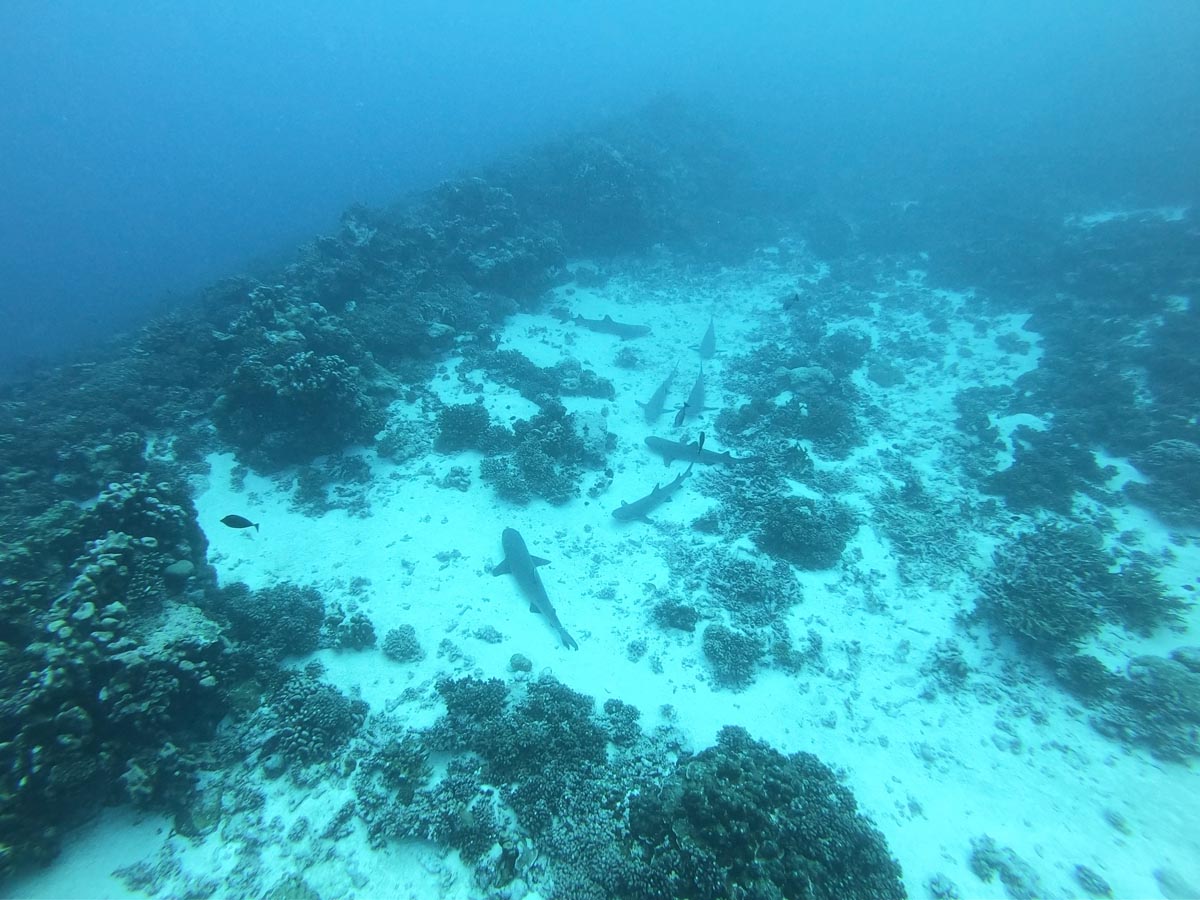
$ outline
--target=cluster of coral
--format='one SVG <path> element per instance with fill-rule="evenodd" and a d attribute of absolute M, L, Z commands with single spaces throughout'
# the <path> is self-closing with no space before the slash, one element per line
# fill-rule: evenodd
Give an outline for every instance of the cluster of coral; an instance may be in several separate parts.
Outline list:
<path fill-rule="evenodd" d="M 482 889 L 566 897 L 903 897 L 898 866 L 843 784 L 813 756 L 780 754 L 737 729 L 724 729 L 713 747 L 691 754 L 669 728 L 645 735 L 636 709 L 612 699 L 602 707 L 514 657 L 513 681 L 449 678 L 435 688 L 447 712 L 431 728 L 413 728 L 332 687 L 316 665 L 294 672 L 281 661 L 323 647 L 379 650 L 399 666 L 427 654 L 411 624 L 377 635 L 369 617 L 301 585 L 216 587 L 186 483 L 212 450 L 233 451 L 241 466 L 293 478 L 296 507 L 316 515 L 336 505 L 364 515 L 369 467 L 354 449 L 369 445 L 391 460 L 468 450 L 479 454 L 478 478 L 510 503 L 562 503 L 606 487 L 614 440 L 604 416 L 568 412 L 562 397 L 614 398 L 613 384 L 573 359 L 545 368 L 497 341 L 505 320 L 569 278 L 567 259 L 640 253 L 658 247 L 705 265 L 739 259 L 763 237 L 769 210 L 745 184 L 750 167 L 719 128 L 670 103 L 557 142 L 384 211 L 356 207 L 271 278 L 232 278 L 91 357 L 0 389 L 0 875 L 53 857 L 64 830 L 107 803 L 133 801 L 171 814 L 181 834 L 203 834 L 234 814 L 253 832 L 263 797 L 250 789 L 224 799 L 201 786 L 200 772 L 227 766 L 231 748 L 257 773 L 306 785 L 333 776 L 349 785 L 347 802 L 321 832 L 299 819 L 287 837 L 296 848 L 337 837 L 359 818 L 375 843 L 414 837 L 459 851 Z M 802 598 L 795 573 L 843 569 L 849 544 L 865 523 L 889 542 L 906 582 L 965 572 L 978 589 L 958 620 L 964 639 L 980 624 L 1084 705 L 1100 733 L 1175 760 L 1198 755 L 1200 651 L 1185 645 L 1114 668 L 1093 651 L 1097 635 L 1140 635 L 1179 625 L 1188 606 L 1162 583 L 1163 561 L 1112 530 L 1106 510 L 1137 502 L 1181 533 L 1200 524 L 1200 305 L 1176 299 L 1200 274 L 1194 226 L 1119 219 L 1065 235 L 1044 223 L 1008 237 L 940 231 L 963 218 L 932 203 L 904 216 L 890 209 L 855 223 L 810 203 L 787 226 L 829 265 L 799 290 L 778 297 L 777 336 L 724 361 L 725 389 L 741 399 L 714 417 L 713 434 L 748 460 L 699 477 L 714 505 L 691 526 L 716 552 L 671 551 L 672 587 L 652 590 L 649 620 L 693 646 L 718 688 L 747 690 L 763 668 L 822 670 L 826 649 L 817 630 L 797 642 L 785 619 Z M 950 511 L 910 461 L 877 446 L 873 487 L 841 475 L 887 415 L 872 400 L 910 384 L 909 369 L 935 361 L 952 326 L 944 310 L 915 308 L 924 325 L 883 338 L 847 321 L 876 315 L 882 278 L 891 284 L 919 263 L 928 278 L 1002 297 L 1044 296 L 1027 327 L 1041 335 L 1040 363 L 1011 384 L 964 386 L 953 395 L 956 433 L 941 458 L 958 507 Z M 496 422 L 483 402 L 444 404 L 429 383 L 451 351 L 469 395 L 502 384 L 537 406 L 527 418 Z M 958 640 L 941 640 L 922 663 L 923 699 L 962 689 L 972 674 Z M 1031 882 L 1011 854 L 981 842 L 973 859 L 981 876 Z M 1137 475 L 1117 490 L 1098 450 L 1129 460 Z M 981 561 L 961 535 L 966 524 L 989 536 L 995 553 Z M 441 485 L 467 491 L 474 471 L 455 466 Z M 875 490 L 869 523 L 847 495 Z M 1038 420 L 1002 435 L 996 420 L 1019 415 Z M 1013 356 L 1030 350 L 1015 333 L 997 340 Z M 1104 883 L 1088 869 L 1076 877 L 1085 889 Z M 130 883 L 150 891 L 153 878 L 133 871 Z M 399 399 L 417 418 L 388 417 Z"/>
<path fill-rule="evenodd" d="M 206 540 L 196 523 L 194 506 L 176 483 L 154 481 L 144 472 L 107 485 L 88 508 L 64 503 L 27 522 L 27 540 L 0 546 L 0 611 L 3 624 L 0 641 L 0 874 L 52 856 L 64 829 L 110 802 L 126 800 L 177 810 L 186 802 L 201 755 L 195 745 L 209 738 L 225 712 L 242 663 L 221 626 L 205 609 L 213 578 L 206 561 Z"/>
<path fill-rule="evenodd" d="M 223 816 L 251 814 L 262 798 L 248 789 L 223 804 L 199 784 L 233 742 L 269 777 L 313 778 L 356 753 L 354 807 L 378 838 L 419 834 L 493 865 L 492 884 L 548 878 L 563 896 L 604 896 L 613 865 L 632 890 L 656 897 L 663 888 L 660 839 L 636 824 L 686 812 L 641 810 L 632 820 L 619 793 L 635 787 L 607 755 L 645 742 L 633 709 L 613 699 L 597 717 L 589 700 L 547 679 L 531 682 L 516 700 L 501 683 L 444 682 L 447 719 L 424 733 L 367 721 L 366 705 L 323 682 L 319 666 L 292 672 L 281 661 L 325 646 L 357 651 L 378 643 L 371 620 L 300 585 L 216 587 L 185 481 L 213 450 L 232 450 L 244 467 L 274 474 L 292 466 L 297 507 L 315 513 L 339 504 L 361 513 L 362 460 L 346 451 L 370 443 L 395 460 L 428 450 L 479 450 L 481 478 L 511 502 L 571 500 L 589 477 L 601 480 L 613 439 L 603 417 L 567 413 L 562 395 L 613 398 L 612 384 L 571 360 L 547 369 L 495 344 L 502 323 L 567 277 L 566 258 L 666 246 L 709 259 L 740 256 L 755 239 L 739 208 L 745 165 L 719 128 L 668 103 L 589 134 L 567 138 L 478 176 L 451 181 L 390 211 L 350 208 L 336 233 L 316 240 L 270 279 L 228 278 L 89 359 L 4 388 L 0 408 L 0 469 L 6 503 L 0 513 L 0 684 L 0 877 L 53 856 L 64 830 L 110 802 L 134 801 L 169 813 L 181 834 L 207 834 Z M 445 406 L 428 391 L 432 370 L 452 348 L 489 379 L 519 391 L 539 408 L 527 420 L 495 424 L 481 404 Z M 690 843 L 669 850 L 680 863 L 669 890 L 720 893 L 743 876 L 748 857 L 717 861 L 698 830 Z M 879 847 L 864 878 L 899 884 L 883 844 L 844 802 L 822 814 Z M 829 863 L 811 837 L 779 835 L 780 866 L 761 880 L 771 883 L 806 852 L 817 866 Z M 414 628 L 404 625 L 383 635 L 381 652 L 400 664 L 425 654 Z M 400 398 L 428 413 L 421 428 L 388 421 L 388 405 Z M 434 785 L 425 760 L 430 751 L 453 754 L 447 776 Z M 152 891 L 153 872 L 136 867 L 125 874 L 131 885 Z M 769 753 L 764 747 L 723 738 L 721 752 Z M 626 809 L 622 836 L 605 824 L 614 801 Z M 447 477 L 447 488 L 466 488 L 471 475 L 460 468 Z M 542 860 L 527 847 L 534 832 L 545 838 Z M 218 745 L 214 730 L 222 720 L 233 726 Z M 579 825 L 571 834 L 553 826 L 566 817 Z M 808 765 L 796 769 L 797 780 L 821 774 Z"/>
<path fill-rule="evenodd" d="M 784 756 L 736 728 L 723 729 L 715 745 L 695 755 L 682 750 L 671 731 L 643 734 L 637 709 L 612 699 L 598 712 L 593 701 L 546 675 L 511 687 L 497 679 L 459 678 L 438 684 L 447 714 L 426 731 L 406 730 L 396 722 L 380 723 L 352 750 L 361 758 L 354 779 L 357 806 L 376 841 L 417 836 L 456 849 L 473 868 L 479 889 L 518 895 L 531 889 L 558 897 L 591 898 L 727 897 L 904 898 L 899 868 L 879 834 L 832 771 L 810 754 Z M 446 761 L 445 776 L 432 778 L 431 753 Z"/>

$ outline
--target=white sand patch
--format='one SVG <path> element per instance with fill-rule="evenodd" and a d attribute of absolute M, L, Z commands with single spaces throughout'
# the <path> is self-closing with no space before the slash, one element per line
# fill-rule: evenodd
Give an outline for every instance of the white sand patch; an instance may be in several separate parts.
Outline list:
<path fill-rule="evenodd" d="M 93 821 L 69 834 L 64 842 L 62 852 L 48 868 L 18 876 L 5 886 L 5 896 L 12 898 L 58 898 L 62 900 L 82 900 L 144 898 L 144 894 L 129 890 L 121 880 L 113 875 L 114 870 L 134 864 L 155 853 L 170 831 L 170 822 L 162 816 L 142 814 L 128 806 L 105 811 Z"/>

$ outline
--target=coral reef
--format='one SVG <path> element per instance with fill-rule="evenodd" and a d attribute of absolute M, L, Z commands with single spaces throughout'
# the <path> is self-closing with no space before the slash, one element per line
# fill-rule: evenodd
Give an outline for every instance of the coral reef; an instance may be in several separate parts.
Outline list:
<path fill-rule="evenodd" d="M 781 560 L 763 560 L 738 556 L 726 553 L 712 554 L 706 573 L 706 582 L 711 595 L 718 605 L 730 615 L 735 623 L 742 627 L 759 627 L 778 622 L 785 613 L 802 599 L 799 587 L 788 563 Z"/>
<path fill-rule="evenodd" d="M 702 638 L 702 648 L 718 684 L 735 690 L 744 688 L 751 684 L 756 670 L 761 662 L 765 649 L 762 641 L 755 635 L 733 629 L 720 623 L 713 623 L 705 628 Z"/>
<path fill-rule="evenodd" d="M 209 737 L 228 708 L 227 692 L 239 663 L 216 623 L 201 610 L 213 582 L 191 502 L 174 485 L 140 474 L 105 488 L 88 510 L 58 510 L 30 524 L 26 544 L 2 548 L 4 575 L 0 583 L 0 608 L 6 613 L 0 640 L 0 878 L 22 865 L 51 858 L 64 827 L 91 813 L 108 800 L 131 799 L 181 814 L 192 786 L 194 763 L 190 746 Z"/>
<path fill-rule="evenodd" d="M 937 642 L 927 656 L 920 669 L 922 675 L 929 679 L 929 684 L 922 694 L 923 699 L 933 699 L 938 691 L 953 693 L 963 690 L 966 685 L 972 669 L 963 655 L 960 645 L 952 639 L 945 639 Z"/>
<path fill-rule="evenodd" d="M 419 837 L 456 849 L 473 871 L 480 891 L 529 892 L 555 898 L 650 900 L 657 897 L 801 896 L 817 898 L 903 898 L 900 872 L 877 831 L 857 810 L 853 797 L 830 770 L 809 754 L 784 756 L 737 729 L 723 729 L 715 746 L 693 756 L 683 752 L 671 734 L 643 735 L 636 708 L 611 698 L 598 715 L 591 700 L 545 675 L 513 690 L 497 679 L 457 678 L 438 682 L 447 715 L 415 739 L 397 720 L 381 718 L 354 745 L 356 806 L 375 846 L 392 839 Z M 433 752 L 449 754 L 442 777 L 433 779 L 427 758 Z"/>
<path fill-rule="evenodd" d="M 1028 513 L 1043 509 L 1065 515 L 1071 514 L 1075 492 L 1094 492 L 1107 476 L 1097 464 L 1091 448 L 1077 444 L 1070 436 L 1055 429 L 1037 430 L 1021 425 L 1013 432 L 1014 460 L 1012 465 L 995 473 L 983 481 L 985 491 L 1003 496 L 1010 509 Z"/>
<path fill-rule="evenodd" d="M 397 662 L 413 662 L 424 658 L 425 652 L 421 646 L 414 627 L 410 624 L 404 624 L 389 630 L 385 635 L 381 647 L 385 657 Z"/>
<path fill-rule="evenodd" d="M 1180 599 L 1169 597 L 1152 571 L 1140 560 L 1112 572 L 1116 558 L 1099 546 L 1094 534 L 1083 528 L 1065 528 L 1046 523 L 1005 543 L 995 552 L 993 567 L 981 584 L 981 594 L 973 615 L 1048 657 L 1067 656 L 1106 622 L 1111 622 L 1141 633 L 1178 620 L 1185 605 Z"/>
<path fill-rule="evenodd" d="M 1095 706 L 1092 724 L 1103 734 L 1128 743 L 1146 746 L 1163 759 L 1184 760 L 1200 756 L 1200 673 L 1174 659 L 1147 655 L 1134 658 L 1127 665 L 1124 677 L 1109 680 L 1110 689 Z"/>
<path fill-rule="evenodd" d="M 998 874 L 1008 896 L 1014 900 L 1034 900 L 1048 895 L 1033 867 L 1022 859 L 1012 849 L 998 847 L 992 838 L 986 835 L 972 841 L 972 852 L 969 863 L 972 870 L 982 881 L 989 882 Z"/>
<path fill-rule="evenodd" d="M 351 445 L 369 443 L 385 424 L 382 402 L 370 390 L 359 369 L 336 355 L 320 355 L 310 350 L 298 351 L 275 363 L 262 356 L 250 356 L 232 370 L 211 412 L 220 435 L 237 449 L 249 463 L 271 470 L 346 448 Z"/>
<path fill-rule="evenodd" d="M 289 675 L 274 693 L 262 713 L 263 739 L 261 745 L 261 756 L 266 760 L 277 753 L 289 764 L 301 766 L 328 761 L 350 740 L 365 721 L 368 708 L 364 701 L 348 698 L 335 687 L 307 672 L 296 672 Z"/>
<path fill-rule="evenodd" d="M 779 435 L 787 435 L 793 440 L 809 440 L 819 455 L 844 459 L 863 439 L 857 412 L 862 401 L 857 389 L 849 378 L 812 363 L 812 357 L 799 349 L 782 349 L 771 342 L 758 346 L 753 353 L 730 360 L 726 369 L 727 386 L 752 400 L 740 406 L 723 410 L 716 419 L 717 433 L 726 444 L 739 446 L 756 455 L 769 454 Z M 821 343 L 817 340 L 807 342 L 815 347 Z M 833 355 L 841 358 L 841 351 Z"/>
<path fill-rule="evenodd" d="M 511 438 L 505 429 L 493 429 L 487 409 L 481 402 L 444 406 L 437 412 L 437 436 L 434 445 L 439 452 L 450 453 L 468 449 L 494 453 L 511 443 Z M 498 441 L 498 436 L 505 438 Z"/>
<path fill-rule="evenodd" d="M 428 378 L 451 350 L 477 356 L 488 379 L 536 397 L 543 410 L 496 462 L 507 467 L 516 489 L 559 502 L 578 493 L 581 470 L 602 467 L 612 440 L 600 416 L 571 418 L 553 403 L 562 394 L 612 398 L 613 386 L 572 358 L 546 370 L 498 350 L 497 326 L 519 309 L 536 309 L 546 288 L 566 280 L 565 256 L 663 246 L 705 263 L 745 256 L 755 239 L 738 194 L 746 168 L 720 127 L 663 102 L 650 114 L 612 121 L 599 132 L 572 136 L 383 211 L 349 208 L 334 232 L 305 244 L 290 263 L 254 278 L 227 278 L 128 336 L 118 336 L 74 364 L 47 367 L 0 392 L 0 686 L 0 795 L 0 875 L 48 858 L 62 829 L 108 801 L 132 798 L 173 811 L 184 834 L 202 828 L 186 809 L 199 753 L 226 712 L 250 713 L 264 694 L 270 703 L 246 730 L 270 746 L 262 766 L 275 774 L 336 756 L 360 724 L 363 709 L 314 676 L 280 673 L 280 658 L 312 651 L 325 615 L 319 594 L 287 583 L 256 592 L 234 585 L 217 592 L 194 510 L 180 487 L 186 477 L 204 472 L 209 453 L 233 450 L 240 466 L 272 471 L 296 465 L 296 501 L 306 512 L 365 511 L 366 460 L 346 449 L 371 442 L 386 423 L 382 454 L 408 461 L 433 439 Z M 596 720 L 547 688 L 537 688 L 516 715 L 548 733 L 555 715 L 576 721 L 588 752 L 599 760 L 609 739 L 630 740 L 634 727 L 625 708 Z M 445 783 L 443 797 L 471 795 L 481 823 L 490 815 L 462 763 Z M 368 645 L 371 628 L 353 615 L 337 625 L 347 646 Z M 464 834 L 470 823 L 445 812 L 441 834 Z M 402 417 L 421 406 L 409 423 L 384 418 L 391 400 Z M 258 815 L 262 796 L 243 800 L 248 816 Z M 503 859 L 529 860 L 510 844 Z M 284 880 L 280 892 L 304 883 Z M 538 712 L 537 703 L 565 708 Z"/>
<path fill-rule="evenodd" d="M 608 446 L 607 434 L 602 425 L 567 412 L 560 402 L 547 400 L 540 411 L 531 418 L 514 423 L 515 449 L 509 454 L 481 460 L 481 478 L 493 485 L 499 496 L 515 504 L 524 504 L 534 497 L 540 497 L 554 504 L 563 504 L 581 493 L 580 481 L 586 469 L 603 467 Z"/>
<path fill-rule="evenodd" d="M 237 582 L 223 588 L 216 596 L 214 609 L 228 620 L 230 636 L 247 647 L 253 655 L 265 664 L 274 664 L 284 657 L 305 655 L 316 650 L 325 618 L 325 603 L 321 594 L 314 588 L 282 582 L 269 588 L 251 592 L 246 585 Z"/>
<path fill-rule="evenodd" d="M 332 621 L 327 616 L 326 623 L 326 628 L 333 627 L 334 637 L 334 645 L 340 649 L 363 650 L 375 646 L 377 638 L 373 623 L 369 617 L 362 611 L 357 611 L 347 615 L 343 614 Z"/>
<path fill-rule="evenodd" d="M 694 607 L 672 599 L 668 599 L 659 602 L 653 607 L 652 616 L 657 625 L 665 629 L 675 629 L 687 632 L 694 632 L 700 617 L 699 611 Z"/>
<path fill-rule="evenodd" d="M 629 815 L 631 835 L 641 849 L 644 861 L 664 879 L 662 896 L 689 897 L 705 900 L 731 896 L 796 897 L 835 900 L 905 898 L 899 865 L 890 857 L 881 834 L 858 812 L 852 795 L 816 757 L 803 753 L 786 756 L 753 739 L 742 728 L 726 727 L 720 731 L 716 745 L 685 761 L 656 790 L 643 792 L 632 799 Z"/>
<path fill-rule="evenodd" d="M 1167 524 L 1177 527 L 1194 527 L 1200 523 L 1200 478 L 1196 477 L 1200 469 L 1200 443 L 1176 438 L 1159 441 L 1133 456 L 1133 461 L 1140 471 L 1151 478 L 1149 484 L 1132 481 L 1125 486 L 1125 491 L 1134 501 L 1148 506 Z"/>
<path fill-rule="evenodd" d="M 856 527 L 855 517 L 848 508 L 834 501 L 817 501 L 804 497 L 783 497 L 767 504 L 762 511 L 761 524 L 753 535 L 754 542 L 762 551 L 787 561 L 801 569 L 814 570 L 831 568 L 836 565 Z"/>
<path fill-rule="evenodd" d="M 514 389 L 527 399 L 542 405 L 548 398 L 567 396 L 584 396 L 599 399 L 614 399 L 615 389 L 610 381 L 583 367 L 578 360 L 568 358 L 550 367 L 539 367 L 518 350 L 499 350 L 477 349 L 466 353 L 461 371 L 483 370 L 491 381 Z"/>

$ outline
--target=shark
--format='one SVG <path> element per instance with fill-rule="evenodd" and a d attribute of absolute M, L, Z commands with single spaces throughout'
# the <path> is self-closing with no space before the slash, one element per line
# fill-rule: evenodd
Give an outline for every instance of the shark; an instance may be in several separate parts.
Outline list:
<path fill-rule="evenodd" d="M 667 394 L 675 377 L 677 368 L 676 364 L 661 385 L 657 388 L 648 401 L 644 403 L 638 402 L 643 409 L 645 421 L 649 423 L 655 422 L 662 413 L 664 409 Z"/>
<path fill-rule="evenodd" d="M 662 456 L 666 465 L 676 460 L 689 460 L 693 463 L 712 464 L 725 464 L 729 465 L 749 461 L 750 457 L 734 458 L 729 451 L 720 452 L 705 449 L 696 441 L 685 443 L 655 436 L 647 436 L 644 443 L 652 451 Z"/>
<path fill-rule="evenodd" d="M 705 396 L 703 365 L 702 363 L 697 378 L 693 385 L 686 401 L 678 411 L 675 421 L 677 427 L 682 425 L 689 417 L 697 415 L 712 407 L 706 407 L 704 402 Z"/>
<path fill-rule="evenodd" d="M 656 484 L 649 494 L 632 502 L 622 502 L 621 506 L 611 512 L 613 517 L 619 521 L 631 521 L 636 520 L 649 521 L 648 514 L 667 501 L 680 489 L 684 481 L 691 474 L 692 464 L 687 469 L 680 473 L 676 478 L 664 485 Z"/>
<path fill-rule="evenodd" d="M 575 315 L 572 320 L 575 324 L 595 332 L 615 335 L 624 340 L 643 336 L 651 332 L 650 326 L 645 325 L 621 323 L 613 320 L 608 314 L 601 319 L 588 319 L 580 315 Z"/>
<path fill-rule="evenodd" d="M 716 346 L 715 323 L 714 318 L 710 317 L 710 322 L 706 331 L 699 345 L 699 354 L 702 359 L 708 359 L 713 357 L 717 353 Z"/>
<path fill-rule="evenodd" d="M 561 623 L 537 571 L 538 566 L 549 564 L 549 560 L 535 556 L 531 556 L 521 534 L 514 528 L 505 528 L 502 535 L 502 543 L 505 559 L 491 570 L 494 576 L 512 574 L 520 588 L 530 601 L 530 611 L 541 614 L 555 630 L 566 648 L 578 649 L 578 645 Z"/>

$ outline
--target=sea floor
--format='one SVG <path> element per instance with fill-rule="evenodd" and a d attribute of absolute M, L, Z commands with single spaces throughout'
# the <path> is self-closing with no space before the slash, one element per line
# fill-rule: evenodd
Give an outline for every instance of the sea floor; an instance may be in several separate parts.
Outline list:
<path fill-rule="evenodd" d="M 709 552 L 720 539 L 689 526 L 713 504 L 700 470 L 649 522 L 616 522 L 610 511 L 679 473 L 642 445 L 650 429 L 639 406 L 678 362 L 674 394 L 655 432 L 688 441 L 707 428 L 710 447 L 720 450 L 708 413 L 679 430 L 671 427 L 672 414 L 700 368 L 696 346 L 712 317 L 720 352 L 703 366 L 712 407 L 747 402 L 722 384 L 729 361 L 779 334 L 779 297 L 817 282 L 822 273 L 776 246 L 741 267 L 714 272 L 680 271 L 666 262 L 614 270 L 601 287 L 563 286 L 554 301 L 574 313 L 650 325 L 651 334 L 628 342 L 543 314 L 513 316 L 500 343 L 546 366 L 571 357 L 615 383 L 616 400 L 566 398 L 568 410 L 601 415 L 616 443 L 611 488 L 561 506 L 508 504 L 478 478 L 479 453 L 432 454 L 396 465 L 363 450 L 374 474 L 357 507 L 313 517 L 295 509 L 290 482 L 237 471 L 232 455 L 213 455 L 208 474 L 195 480 L 195 499 L 220 581 L 262 588 L 284 580 L 309 586 L 369 616 L 379 636 L 402 624 L 413 624 L 428 653 L 420 663 L 393 663 L 378 649 L 315 653 L 336 686 L 419 727 L 437 717 L 433 682 L 453 673 L 507 678 L 513 653 L 600 702 L 612 696 L 639 707 L 644 728 L 661 723 L 665 706 L 697 750 L 711 744 L 722 725 L 740 725 L 783 752 L 809 751 L 839 771 L 902 865 L 910 897 L 930 896 L 928 882 L 941 874 L 966 897 L 1006 897 L 1000 878 L 985 883 L 969 867 L 973 840 L 988 836 L 1033 868 L 1049 896 L 1085 896 L 1074 874 L 1079 864 L 1100 873 L 1120 897 L 1164 897 L 1164 876 L 1200 885 L 1200 773 L 1109 741 L 1090 728 L 1086 712 L 1008 644 L 955 618 L 972 608 L 991 550 L 1015 521 L 1002 512 L 982 529 L 966 522 L 942 552 L 935 546 L 900 572 L 900 554 L 874 525 L 887 462 L 898 455 L 917 469 L 929 490 L 943 490 L 949 522 L 963 487 L 955 470 L 956 392 L 967 386 L 1007 385 L 1040 363 L 1039 339 L 1021 315 L 988 315 L 972 297 L 927 288 L 921 271 L 905 273 L 877 291 L 868 314 L 833 319 L 827 328 L 858 328 L 885 354 L 901 334 L 924 343 L 924 353 L 903 359 L 904 383 L 884 389 L 860 373 L 855 380 L 873 406 L 869 439 L 845 460 L 814 459 L 818 470 L 838 473 L 862 523 L 837 567 L 795 575 L 804 599 L 789 612 L 789 631 L 822 636 L 826 663 L 821 672 L 765 670 L 742 692 L 716 686 L 700 649 L 700 632 L 661 631 L 649 619 L 647 586 L 670 587 L 669 554 Z M 290 840 L 303 816 L 319 834 L 353 796 L 345 783 L 320 782 L 298 787 L 247 764 L 235 778 L 266 793 L 266 808 L 193 841 L 171 833 L 169 822 L 115 809 L 71 837 L 55 864 L 12 885 L 14 897 L 142 896 L 131 884 L 161 896 L 184 896 L 205 878 L 218 885 L 215 896 L 237 896 L 247 883 L 270 887 L 298 874 L 321 897 L 471 897 L 476 893 L 469 871 L 452 855 L 418 842 L 371 850 L 358 824 L 336 840 Z M 518 528 L 532 552 L 551 561 L 539 571 L 564 625 L 580 645 L 566 650 L 542 618 L 531 613 L 510 578 L 492 576 L 504 527 Z M 971 670 L 962 690 L 930 690 L 926 662 L 940 640 L 956 640 Z M 472 402 L 483 379 L 453 358 L 430 386 L 447 403 Z M 1137 530 L 1148 553 L 1171 545 L 1171 535 L 1148 512 L 1126 505 L 1112 510 L 1121 531 Z M 1113 659 L 1178 647 L 1188 637 L 1170 633 L 1146 640 L 1106 634 L 1101 648 Z M 534 412 L 531 402 L 489 382 L 482 393 L 491 414 L 502 421 Z M 1170 547 L 1180 582 L 1200 568 L 1195 534 Z M 474 473 L 467 491 L 439 486 L 455 465 Z M 262 529 L 231 530 L 218 523 L 233 511 L 259 522 Z M 943 314 L 950 327 L 934 334 L 924 326 L 929 309 Z M 393 419 L 421 417 L 420 409 L 397 403 Z M 624 348 L 641 360 L 635 369 L 614 363 Z M 743 539 L 725 550 L 750 555 L 754 545 Z M 462 655 L 436 652 L 447 639 Z M 1023 422 L 998 421 L 1004 435 Z M 641 639 L 645 656 L 628 652 Z"/>

